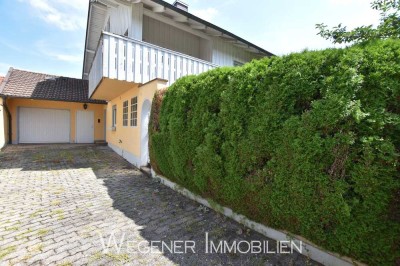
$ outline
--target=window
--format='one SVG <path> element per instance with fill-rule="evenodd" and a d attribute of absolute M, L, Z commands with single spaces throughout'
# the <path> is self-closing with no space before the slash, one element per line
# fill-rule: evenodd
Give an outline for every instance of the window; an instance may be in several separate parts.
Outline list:
<path fill-rule="evenodd" d="M 244 65 L 244 63 L 234 60 L 233 64 L 235 67 Z"/>
<path fill-rule="evenodd" d="M 112 108 L 112 127 L 115 128 L 116 126 L 117 110 L 117 109 L 116 105 L 113 105 Z"/>
<path fill-rule="evenodd" d="M 130 126 L 136 127 L 137 125 L 137 97 L 135 97 L 131 99 L 131 111 Z"/>
<path fill-rule="evenodd" d="M 128 126 L 128 101 L 124 101 L 123 104 L 123 126 Z"/>

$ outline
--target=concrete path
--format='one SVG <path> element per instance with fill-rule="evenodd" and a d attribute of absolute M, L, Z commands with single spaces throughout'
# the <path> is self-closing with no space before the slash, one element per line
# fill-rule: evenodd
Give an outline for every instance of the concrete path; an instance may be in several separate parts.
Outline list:
<path fill-rule="evenodd" d="M 0 265 L 170 265 L 174 264 L 189 265 L 315 265 L 315 263 L 299 253 L 287 254 L 277 252 L 277 243 L 245 228 L 240 225 L 209 210 L 171 190 L 144 175 L 108 148 L 103 146 L 85 145 L 22 145 L 7 147 L 0 155 Z M 254 241 L 253 249 L 257 254 L 249 254 L 248 250 L 250 241 Z M 260 253 L 256 246 L 261 243 L 265 251 Z M 226 241 L 227 245 L 217 246 L 221 241 Z M 236 253 L 228 247 L 237 247 Z M 209 247 L 212 240 L 215 248 Z M 206 243 L 206 232 L 210 238 Z M 285 247 L 283 251 L 291 251 Z M 268 242 L 268 251 L 265 247 Z"/>

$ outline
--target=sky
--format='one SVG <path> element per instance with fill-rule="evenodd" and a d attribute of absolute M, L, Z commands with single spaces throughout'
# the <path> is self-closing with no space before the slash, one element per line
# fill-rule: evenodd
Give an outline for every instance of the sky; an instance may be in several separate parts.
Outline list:
<path fill-rule="evenodd" d="M 318 36 L 315 24 L 324 23 L 332 27 L 342 23 L 350 29 L 357 26 L 375 24 L 379 23 L 379 14 L 370 8 L 370 0 L 185 0 L 189 6 L 189 12 L 194 14 L 245 39 L 277 55 L 282 55 L 301 51 L 305 49 L 314 50 L 334 47 L 330 41 L 325 40 Z M 0 76 L 4 76 L 10 67 L 38 72 L 78 78 L 82 76 L 82 66 L 86 27 L 88 0 L 0 0 Z M 173 0 L 166 0 L 171 4 Z"/>

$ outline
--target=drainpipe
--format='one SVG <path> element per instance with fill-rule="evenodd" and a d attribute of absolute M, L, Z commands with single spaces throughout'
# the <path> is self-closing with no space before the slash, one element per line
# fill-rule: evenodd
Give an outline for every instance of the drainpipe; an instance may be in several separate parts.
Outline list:
<path fill-rule="evenodd" d="M 12 127 L 11 114 L 7 105 L 7 97 L 3 96 L 2 95 L 3 102 L 2 106 L 3 106 L 7 114 L 8 120 L 8 144 L 12 144 Z"/>

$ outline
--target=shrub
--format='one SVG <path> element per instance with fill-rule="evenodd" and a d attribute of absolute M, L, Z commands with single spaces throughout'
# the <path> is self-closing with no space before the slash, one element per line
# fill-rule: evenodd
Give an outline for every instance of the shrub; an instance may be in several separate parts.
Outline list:
<path fill-rule="evenodd" d="M 160 95 L 156 95 L 150 135 L 151 143 L 151 162 L 154 169 L 161 174 L 196 193 L 212 199 L 264 224 L 301 235 L 327 249 L 373 264 L 393 264 L 400 256 L 400 191 L 399 157 L 400 147 L 400 42 L 392 40 L 385 40 L 343 49 L 329 49 L 322 51 L 307 51 L 286 56 L 263 59 L 235 68 L 219 68 L 197 76 L 190 76 L 180 79 L 166 91 L 160 108 Z"/>

